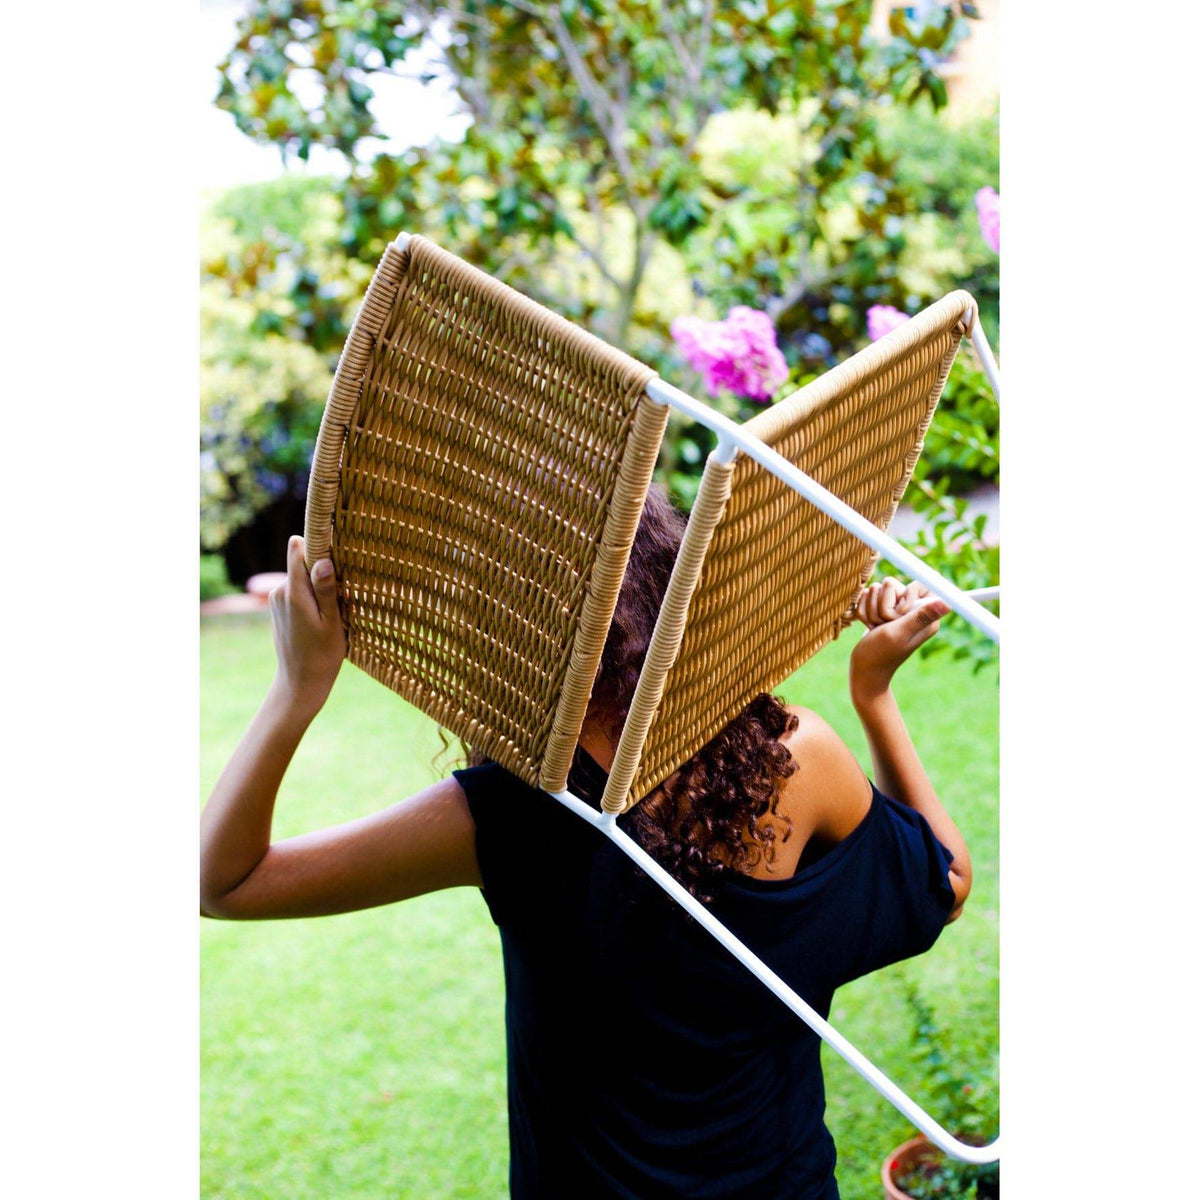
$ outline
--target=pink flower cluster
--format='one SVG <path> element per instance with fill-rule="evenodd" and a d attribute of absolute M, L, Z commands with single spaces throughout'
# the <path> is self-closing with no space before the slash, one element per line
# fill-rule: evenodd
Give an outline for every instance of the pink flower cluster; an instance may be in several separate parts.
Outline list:
<path fill-rule="evenodd" d="M 766 313 L 746 306 L 734 306 L 724 321 L 709 321 L 689 316 L 679 316 L 671 323 L 670 332 L 680 351 L 691 366 L 702 374 L 708 394 L 715 396 L 723 389 L 760 402 L 767 402 L 788 376 L 787 364 L 778 347 L 773 324 Z"/>
<path fill-rule="evenodd" d="M 994 252 L 999 253 L 1000 245 L 1000 197 L 993 187 L 985 186 L 976 192 L 975 199 L 981 234 L 985 242 Z"/>
<path fill-rule="evenodd" d="M 876 341 L 911 319 L 908 315 L 892 306 L 886 305 L 873 305 L 867 309 L 867 328 L 870 339 Z"/>

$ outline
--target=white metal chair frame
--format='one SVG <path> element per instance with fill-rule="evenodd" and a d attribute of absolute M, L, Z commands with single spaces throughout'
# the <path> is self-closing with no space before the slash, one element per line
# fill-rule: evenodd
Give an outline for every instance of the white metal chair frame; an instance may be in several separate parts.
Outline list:
<path fill-rule="evenodd" d="M 616 824 L 616 814 L 598 811 L 568 791 L 551 793 L 553 797 L 606 835 L 706 930 L 874 1088 L 911 1121 L 929 1140 L 950 1156 L 968 1163 L 985 1164 L 999 1160 L 1000 1138 L 985 1146 L 975 1146 L 956 1139 L 831 1025 Z M 721 413 L 656 377 L 646 386 L 649 398 L 683 413 L 714 431 L 719 441 L 711 453 L 720 462 L 732 462 L 738 452 L 745 452 L 843 527 L 917 581 L 922 582 L 968 622 L 998 644 L 1000 639 L 999 619 L 979 602 L 999 599 L 999 588 L 963 591 L 775 451 Z M 972 343 L 998 402 L 1000 390 L 998 368 L 978 318 L 971 331 Z"/>
<path fill-rule="evenodd" d="M 692 917 L 934 1144 L 951 1157 L 973 1164 L 987 1164 L 1000 1159 L 1000 1138 L 985 1146 L 973 1146 L 954 1137 L 892 1081 L 705 908 L 616 823 L 616 813 L 599 811 L 566 790 L 548 793 L 611 840 Z M 749 456 L 873 550 L 877 551 L 911 578 L 920 581 L 974 627 L 998 644 L 1000 639 L 1000 620 L 979 602 L 998 599 L 998 587 L 965 592 L 755 436 L 708 405 L 655 376 L 647 385 L 646 394 L 652 401 L 683 413 L 716 433 L 717 444 L 710 454 L 717 462 L 732 463 L 739 452 Z M 978 318 L 971 323 L 970 338 L 997 401 L 1000 391 L 998 367 Z M 409 235 L 401 234 L 396 240 L 397 250 L 405 249 Z"/>

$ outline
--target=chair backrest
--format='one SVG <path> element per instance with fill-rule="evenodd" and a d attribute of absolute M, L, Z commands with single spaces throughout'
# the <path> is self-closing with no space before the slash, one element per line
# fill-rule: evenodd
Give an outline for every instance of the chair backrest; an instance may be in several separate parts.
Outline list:
<path fill-rule="evenodd" d="M 308 562 L 330 553 L 335 565 L 350 660 L 528 783 L 554 791 L 563 789 L 666 421 L 667 409 L 644 398 L 653 371 L 421 237 L 412 237 L 402 251 L 390 245 L 375 274 L 342 354 L 322 421 L 312 468 L 305 526 Z"/>
<path fill-rule="evenodd" d="M 851 622 L 858 597 L 874 569 L 877 554 L 752 459 L 741 453 L 731 465 L 709 459 L 602 800 L 607 811 L 625 811 L 659 785 L 709 741 L 759 693 L 772 690 Z M 884 337 L 746 423 L 745 428 L 882 529 L 886 529 L 905 490 L 963 334 L 976 309 L 970 294 L 960 291 L 948 295 Z"/>

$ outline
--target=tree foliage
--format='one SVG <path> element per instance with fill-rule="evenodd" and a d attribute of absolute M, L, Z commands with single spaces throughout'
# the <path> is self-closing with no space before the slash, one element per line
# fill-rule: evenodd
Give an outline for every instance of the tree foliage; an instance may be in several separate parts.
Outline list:
<path fill-rule="evenodd" d="M 876 128 L 881 102 L 945 101 L 936 62 L 963 32 L 959 5 L 937 5 L 924 23 L 899 22 L 891 39 L 878 41 L 868 31 L 871 3 L 685 0 L 681 3 L 511 0 L 507 3 L 410 4 L 386 0 L 257 0 L 240 23 L 238 41 L 224 62 L 218 103 L 230 111 L 245 134 L 303 159 L 317 143 L 344 157 L 342 248 L 349 257 L 372 263 L 402 226 L 437 232 L 463 256 L 622 344 L 654 342 L 635 333 L 650 258 L 663 246 L 682 250 L 692 279 L 721 303 L 770 301 L 785 328 L 828 316 L 814 293 L 835 294 L 839 285 L 869 302 L 887 294 L 889 255 L 872 245 L 859 254 L 832 234 L 826 221 L 848 187 L 854 192 L 860 236 L 900 237 L 893 218 L 908 210 Z M 768 245 L 737 235 L 737 218 L 772 200 L 744 182 L 721 184 L 703 172 L 699 142 L 713 115 L 740 106 L 788 116 L 805 146 L 782 185 L 792 211 Z M 390 72 L 446 81 L 471 122 L 463 140 L 371 154 L 368 148 L 384 137 L 372 114 L 373 81 Z M 562 270 L 563 259 L 587 263 L 587 270 Z"/>
<path fill-rule="evenodd" d="M 883 302 L 912 311 L 971 264 L 962 245 L 962 197 L 947 198 L 906 159 L 901 114 L 945 104 L 939 62 L 967 31 L 968 3 L 927 5 L 923 20 L 897 15 L 883 38 L 870 32 L 870 0 L 767 0 L 651 2 L 647 0 L 422 4 L 383 0 L 254 0 L 239 23 L 216 99 L 249 138 L 277 147 L 285 160 L 305 159 L 317 144 L 342 158 L 346 172 L 325 182 L 244 190 L 217 206 L 220 245 L 206 252 L 205 275 L 225 297 L 223 316 L 213 311 L 213 369 L 236 320 L 263 345 L 236 358 L 247 407 L 221 406 L 222 386 L 206 386 L 207 412 L 227 427 L 209 448 L 225 475 L 210 491 L 209 545 L 282 489 L 303 489 L 303 482 L 250 417 L 256 403 L 292 438 L 308 436 L 320 402 L 355 304 L 384 246 L 403 228 L 420 232 L 684 382 L 687 372 L 665 333 L 670 319 L 684 310 L 715 317 L 741 302 L 770 312 L 797 382 L 818 373 L 862 344 L 867 307 Z M 382 81 L 398 74 L 445 85 L 469 120 L 463 137 L 394 149 L 371 104 Z M 686 504 L 712 440 L 707 431 L 673 418 L 661 472 Z M 245 436 L 263 452 L 252 470 L 232 469 Z M 972 470 L 956 459 L 947 436 L 948 471 Z M 728 397 L 719 402 L 734 415 L 746 414 Z"/>

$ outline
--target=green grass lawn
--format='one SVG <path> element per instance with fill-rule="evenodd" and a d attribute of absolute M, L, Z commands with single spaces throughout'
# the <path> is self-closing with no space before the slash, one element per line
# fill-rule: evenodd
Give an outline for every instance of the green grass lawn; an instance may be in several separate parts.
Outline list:
<path fill-rule="evenodd" d="M 507 1150 L 502 975 L 498 937 L 478 892 L 458 888 L 386 908 L 317 921 L 248 923 L 202 922 L 202 1193 L 205 1197 L 342 1200 L 389 1197 L 501 1197 L 506 1194 Z M 919 1101 L 929 1086 L 911 1057 L 911 1026 L 902 986 L 905 977 L 919 985 L 948 1035 L 954 1060 L 994 1076 L 997 1040 L 997 738 L 995 670 L 978 675 L 939 655 L 907 666 L 896 686 L 908 723 L 931 775 L 972 848 L 976 883 L 965 914 L 927 955 L 859 981 L 837 993 L 832 1021 Z M 396 801 L 450 770 L 435 724 L 356 669 L 346 665 L 328 704 L 299 748 L 277 804 L 276 834 L 286 836 L 355 817 Z M 228 618 L 201 623 L 201 789 L 205 798 L 268 687 L 275 663 L 267 620 Z M 846 1200 L 879 1196 L 878 1166 L 890 1149 L 912 1134 L 908 1124 L 830 1052 L 825 1053 L 829 1124 L 839 1147 L 839 1184 Z M 821 653 L 779 689 L 788 700 L 813 707 L 835 726 L 867 765 L 869 758 L 843 683 L 854 631 Z"/>

